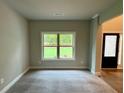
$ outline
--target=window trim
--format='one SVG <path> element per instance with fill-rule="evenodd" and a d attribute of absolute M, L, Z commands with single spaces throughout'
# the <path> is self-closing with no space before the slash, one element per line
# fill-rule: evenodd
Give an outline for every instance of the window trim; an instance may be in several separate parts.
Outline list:
<path fill-rule="evenodd" d="M 74 61 L 76 58 L 75 57 L 76 43 L 75 41 L 76 37 L 76 33 L 74 32 L 63 32 L 65 31 L 61 32 L 51 32 L 45 31 L 47 32 L 41 32 L 41 60 L 44 61 L 48 61 L 52 60 L 52 61 L 65 60 L 70 60 Z M 43 45 L 44 41 L 44 38 L 43 40 L 44 34 L 72 34 L 73 36 L 73 45 L 69 47 L 72 47 L 73 49 L 73 57 L 71 58 L 57 58 L 59 57 L 52 59 L 45 59 L 44 56 L 44 48 L 43 50 L 44 46 L 43 48 L 44 44 Z M 58 39 L 57 40 L 58 42 Z M 57 50 L 57 52 L 58 52 L 58 51 Z M 58 55 L 57 54 L 57 56 L 58 56 Z"/>

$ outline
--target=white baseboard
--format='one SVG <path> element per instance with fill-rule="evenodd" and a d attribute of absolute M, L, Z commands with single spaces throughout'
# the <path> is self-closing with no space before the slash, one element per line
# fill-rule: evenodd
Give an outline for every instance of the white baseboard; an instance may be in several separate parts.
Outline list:
<path fill-rule="evenodd" d="M 92 70 L 91 69 L 91 73 L 97 76 L 101 76 L 101 72 L 96 72 Z"/>
<path fill-rule="evenodd" d="M 62 70 L 60 69 L 65 70 L 63 69 L 71 70 L 72 69 L 76 70 L 80 69 L 78 70 L 88 69 L 88 67 L 77 68 L 73 67 L 68 68 L 62 67 L 64 68 L 60 67 L 62 68 L 49 67 L 41 67 L 35 66 L 31 66 L 30 69 L 37 69 L 41 70 L 39 69 L 44 70 L 53 70 L 51 69 L 56 70 L 60 70 L 58 69 Z"/>
<path fill-rule="evenodd" d="M 101 76 L 101 72 L 96 72 L 95 75 L 97 76 Z"/>
<path fill-rule="evenodd" d="M 22 76 L 31 68 L 27 68 L 26 70 L 17 77 L 12 81 L 5 87 L 0 91 L 0 93 L 6 93 L 8 89 L 10 89 Z"/>
<path fill-rule="evenodd" d="M 118 68 L 102 68 L 102 70 L 116 70 Z"/>
<path fill-rule="evenodd" d="M 91 73 L 95 75 L 96 74 L 95 70 L 91 69 L 91 71 L 90 69 Z"/>

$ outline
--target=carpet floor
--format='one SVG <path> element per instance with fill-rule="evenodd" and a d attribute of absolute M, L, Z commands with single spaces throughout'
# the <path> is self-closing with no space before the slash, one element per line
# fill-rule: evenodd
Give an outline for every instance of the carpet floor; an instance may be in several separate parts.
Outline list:
<path fill-rule="evenodd" d="M 118 93 L 115 90 L 101 79 L 98 77 L 93 75 L 89 72 L 88 71 L 74 70 L 32 70 L 34 71 L 30 71 L 23 76 L 16 84 L 7 91 L 7 93 Z"/>

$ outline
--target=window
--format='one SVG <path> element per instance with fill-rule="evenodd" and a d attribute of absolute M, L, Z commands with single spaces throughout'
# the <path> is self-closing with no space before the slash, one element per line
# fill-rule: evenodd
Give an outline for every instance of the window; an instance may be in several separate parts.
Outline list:
<path fill-rule="evenodd" d="M 67 32 L 61 33 L 51 33 L 45 32 L 47 33 L 42 33 L 42 39 L 41 37 L 42 41 L 42 59 L 45 60 L 53 60 L 51 59 L 55 60 L 68 59 L 68 60 L 70 59 L 74 59 L 75 46 L 74 42 L 75 38 L 74 34 L 75 35 L 74 33 L 65 33 Z"/>

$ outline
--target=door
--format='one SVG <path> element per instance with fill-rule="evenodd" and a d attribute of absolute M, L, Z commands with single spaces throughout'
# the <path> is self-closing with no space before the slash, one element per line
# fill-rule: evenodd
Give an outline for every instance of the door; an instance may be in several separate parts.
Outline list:
<path fill-rule="evenodd" d="M 103 36 L 103 43 L 102 58 L 102 68 L 117 68 L 118 55 L 119 41 L 119 33 L 104 33 Z"/>

